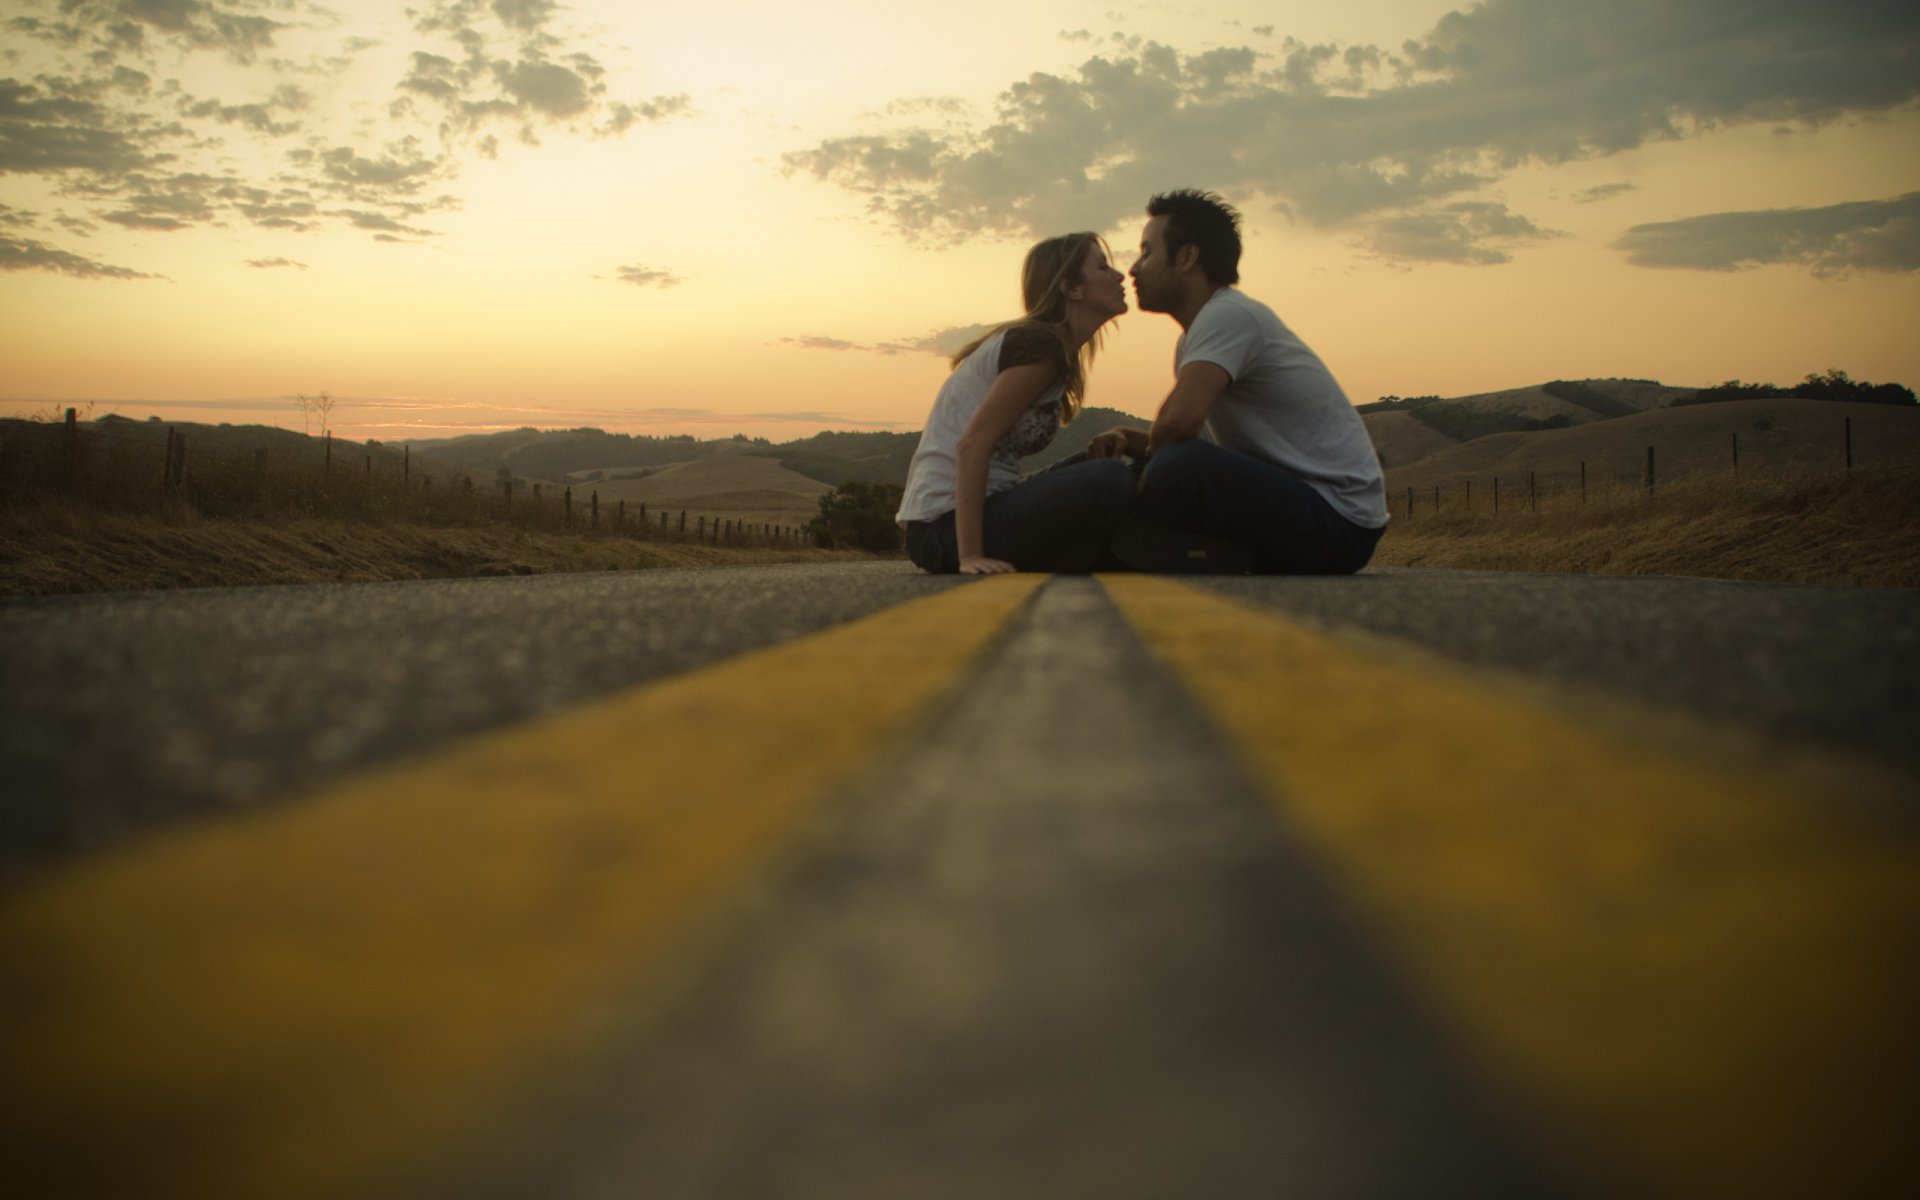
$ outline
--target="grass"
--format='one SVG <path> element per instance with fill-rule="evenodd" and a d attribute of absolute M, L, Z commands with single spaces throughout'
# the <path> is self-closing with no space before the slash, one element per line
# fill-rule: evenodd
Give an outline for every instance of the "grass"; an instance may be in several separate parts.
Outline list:
<path fill-rule="evenodd" d="M 439 527 L 405 521 L 379 523 L 327 517 L 278 520 L 100 512 L 67 503 L 16 506 L 0 512 L 0 596 L 34 596 L 147 589 L 327 582 L 361 582 L 792 562 L 872 560 L 871 554 L 793 546 L 725 545 L 525 529 L 508 525 Z"/>
<path fill-rule="evenodd" d="M 1602 574 L 1663 574 L 1810 583 L 1920 587 L 1920 461 L 1909 460 L 1853 471 L 1776 471 L 1741 480 L 1697 475 L 1661 485 L 1651 498 L 1642 487 L 1617 484 L 1591 487 L 1584 504 L 1576 488 L 1541 495 L 1530 510 L 1525 491 L 1503 491 L 1500 513 L 1493 514 L 1489 489 L 1474 488 L 1470 510 L 1463 489 L 1444 490 L 1437 510 L 1429 490 L 1415 492 L 1413 517 L 1407 519 L 1404 491 L 1393 497 L 1393 520 L 1373 559 L 1379 565 Z"/>
<path fill-rule="evenodd" d="M 409 579 L 868 558 L 864 553 L 798 546 L 796 529 L 766 530 L 753 520 L 715 545 L 691 517 L 684 535 L 629 503 L 621 529 L 618 502 L 602 497 L 596 527 L 589 488 L 575 489 L 570 516 L 560 486 L 546 485 L 539 496 L 521 480 L 510 499 L 455 467 L 381 447 L 334 444 L 331 465 L 323 443 L 279 430 L 183 426 L 191 454 L 181 469 L 167 467 L 168 427 L 85 423 L 71 431 L 45 423 L 0 421 L 0 595 L 45 595 L 155 588 Z"/>

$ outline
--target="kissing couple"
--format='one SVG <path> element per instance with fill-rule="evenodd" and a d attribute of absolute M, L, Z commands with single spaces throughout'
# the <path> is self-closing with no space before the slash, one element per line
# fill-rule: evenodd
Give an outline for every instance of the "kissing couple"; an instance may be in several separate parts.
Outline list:
<path fill-rule="evenodd" d="M 1239 291 L 1240 215 L 1211 191 L 1177 190 L 1151 197 L 1137 257 L 1124 276 L 1100 236 L 1086 231 L 1047 238 L 1028 251 L 1020 274 L 1025 315 L 999 325 L 956 353 L 910 465 L 900 510 L 910 559 L 925 571 L 945 573 L 1137 571 L 1347 575 L 1365 567 L 1388 520 L 1383 474 L 1363 421 L 1325 365 L 1266 305 Z M 1139 309 L 1171 316 L 1183 330 L 1175 351 L 1175 382 L 1149 429 L 1118 427 L 1095 435 L 1083 453 L 1022 479 L 1020 461 L 1043 450 L 1079 410 L 1103 327 L 1128 310 L 1126 283 L 1130 276 Z"/>

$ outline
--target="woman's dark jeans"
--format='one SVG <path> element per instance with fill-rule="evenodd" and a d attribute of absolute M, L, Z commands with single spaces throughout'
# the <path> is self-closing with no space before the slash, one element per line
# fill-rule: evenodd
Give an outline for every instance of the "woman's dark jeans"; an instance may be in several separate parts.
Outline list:
<path fill-rule="evenodd" d="M 1121 459 L 1064 461 L 986 499 L 983 515 L 984 555 L 1012 563 L 1020 571 L 1087 573 L 1102 562 L 1112 533 L 1126 517 L 1135 498 L 1136 482 L 1133 471 Z M 909 558 L 922 569 L 936 573 L 956 573 L 959 564 L 954 514 L 950 511 L 930 521 L 908 521 L 906 541 Z"/>

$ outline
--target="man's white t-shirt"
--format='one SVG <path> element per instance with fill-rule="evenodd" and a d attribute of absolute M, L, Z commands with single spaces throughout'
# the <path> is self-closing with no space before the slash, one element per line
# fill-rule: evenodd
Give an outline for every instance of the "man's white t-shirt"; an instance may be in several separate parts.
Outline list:
<path fill-rule="evenodd" d="M 1175 357 L 1176 372 L 1189 362 L 1211 362 L 1226 371 L 1231 380 L 1212 405 L 1204 428 L 1205 436 L 1218 445 L 1282 467 L 1318 491 L 1341 516 L 1359 527 L 1382 528 L 1388 523 L 1383 474 L 1364 422 L 1324 364 L 1267 306 L 1230 287 L 1217 289 L 1179 340 Z"/>

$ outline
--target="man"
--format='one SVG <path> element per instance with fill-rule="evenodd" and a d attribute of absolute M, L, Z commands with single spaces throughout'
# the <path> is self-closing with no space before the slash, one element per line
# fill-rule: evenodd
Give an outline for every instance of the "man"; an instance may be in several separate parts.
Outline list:
<path fill-rule="evenodd" d="M 1383 475 L 1362 420 L 1321 360 L 1264 305 L 1237 290 L 1240 214 L 1214 193 L 1181 189 L 1151 198 L 1138 258 L 1131 269 L 1140 309 L 1170 314 L 1184 330 L 1175 352 L 1176 382 L 1149 430 L 1118 428 L 1098 435 L 1088 447 L 1089 457 L 1126 457 L 1146 461 L 1133 518 L 1113 536 L 1113 554 L 1134 570 L 1330 574 L 1354 573 L 1366 564 L 1388 520 Z"/>

